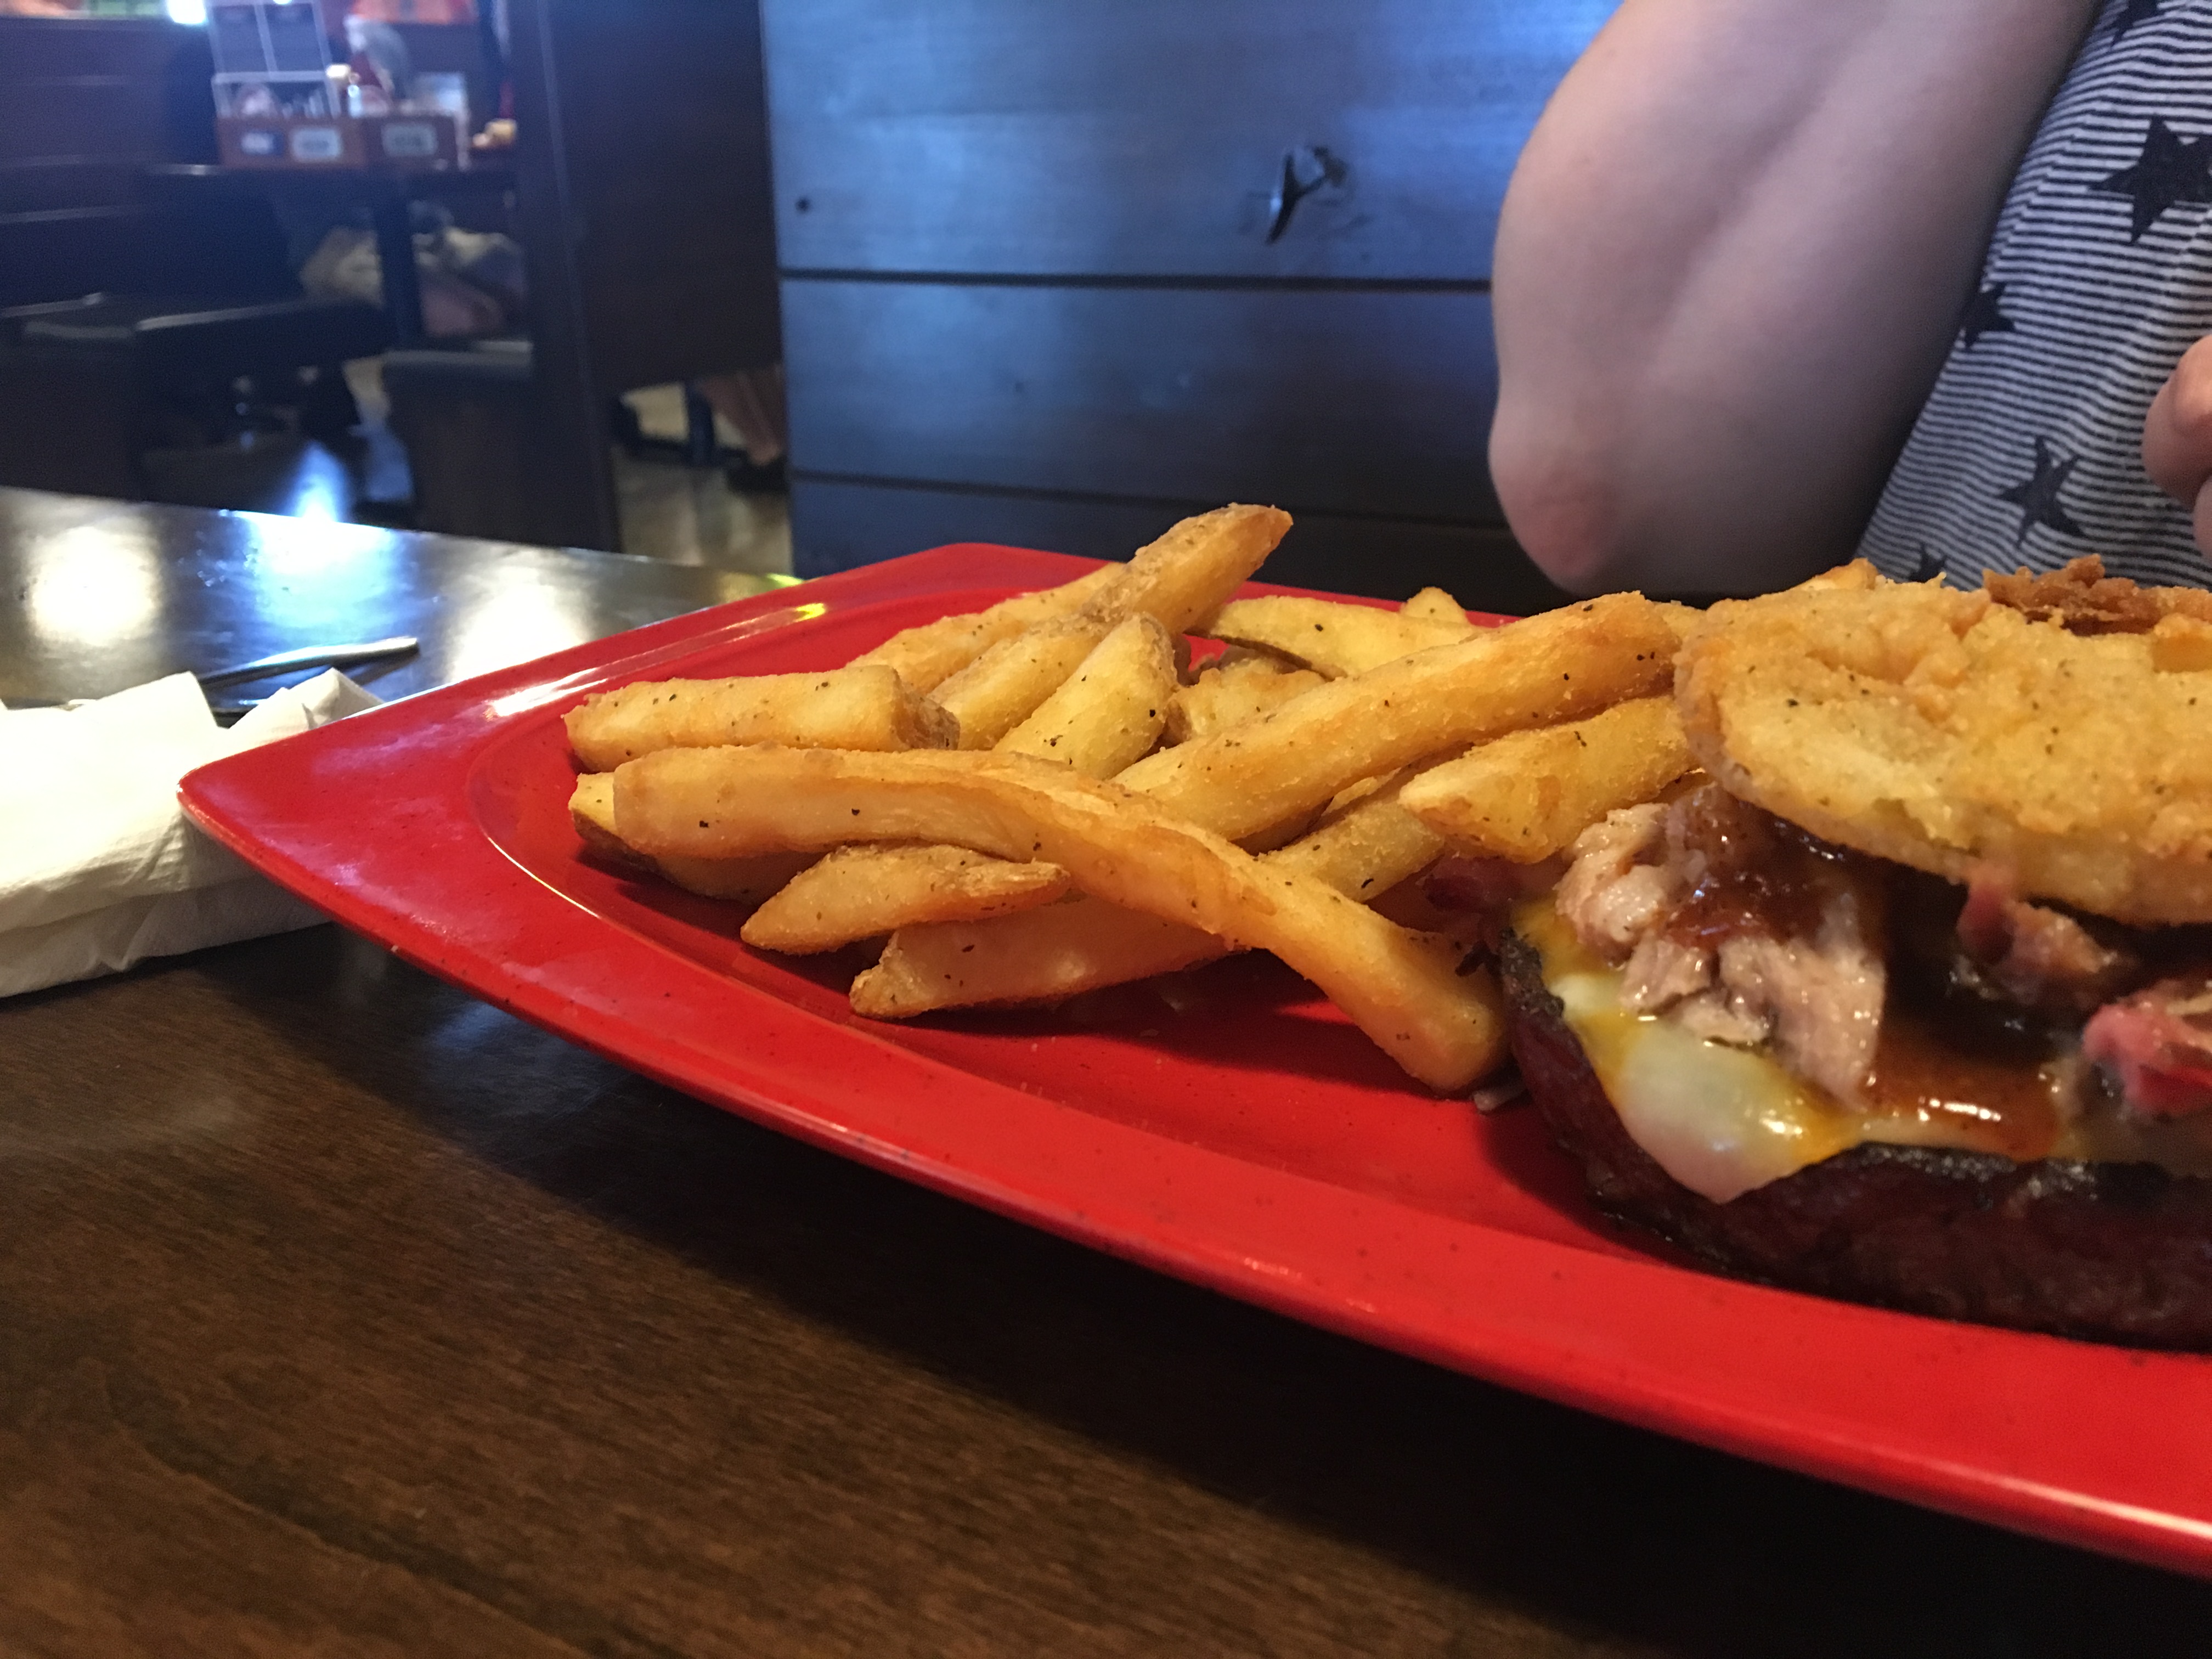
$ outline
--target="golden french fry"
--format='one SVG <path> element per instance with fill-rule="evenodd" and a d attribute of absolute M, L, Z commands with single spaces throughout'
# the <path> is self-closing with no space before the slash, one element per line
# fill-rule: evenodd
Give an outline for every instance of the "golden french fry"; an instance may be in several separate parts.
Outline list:
<path fill-rule="evenodd" d="M 565 716 L 570 746 L 588 771 L 604 771 L 658 749 L 768 742 L 861 750 L 949 747 L 958 736 L 952 720 L 933 701 L 914 691 L 892 670 L 879 666 L 746 678 L 639 683 L 587 697 Z"/>
<path fill-rule="evenodd" d="M 750 945 L 790 954 L 817 953 L 909 925 L 981 921 L 1048 903 L 1069 891 L 1069 877 L 1060 866 L 1041 861 L 1014 862 L 954 846 L 871 846 L 835 849 L 801 872 L 748 919 L 739 935 Z"/>
<path fill-rule="evenodd" d="M 853 665 L 884 665 L 894 669 L 916 691 L 928 692 L 997 644 L 1038 625 L 1073 615 L 1125 579 L 1125 566 L 1109 562 L 1060 586 L 1015 596 L 979 612 L 949 617 L 902 631 L 880 646 L 854 659 Z"/>
<path fill-rule="evenodd" d="M 1695 765 L 1670 696 L 1653 696 L 1630 701 L 1572 724 L 1510 733 L 1426 773 L 1407 787 L 1400 797 L 1403 810 L 1461 850 L 1528 864 L 1563 851 L 1586 829 L 1613 810 L 1651 799 Z"/>
<path fill-rule="evenodd" d="M 1142 761 L 1115 780 L 1128 787 L 1158 789 L 1153 799 L 1204 827 L 1240 839 L 1257 833 L 1245 807 L 1251 793 L 1291 783 L 1274 807 L 1290 823 L 1374 774 L 1364 756 L 1389 754 L 1395 765 L 1424 759 L 1484 735 L 1483 721 L 1522 722 L 1638 690 L 1653 690 L 1669 679 L 1680 610 L 1622 595 L 1626 603 L 1595 602 L 1491 631 L 1304 694 L 1268 717 Z M 1115 932 L 1092 957 L 1085 933 L 1104 927 L 1097 904 L 1081 901 L 1027 921 L 1000 963 L 994 940 L 1012 921 L 981 924 L 956 939 L 937 929 L 914 929 L 895 938 L 875 975 L 854 992 L 862 1012 L 918 1011 L 975 996 L 996 1003 L 1065 994 L 1205 960 L 1187 940 L 1157 943 L 1154 965 Z M 1371 898 L 1427 863 L 1440 848 L 1435 834 L 1413 821 L 1392 791 L 1365 815 L 1339 808 L 1322 830 L 1267 856 L 1304 860 L 1316 876 Z M 1350 880 L 1316 862 L 1370 831 L 1412 862 L 1341 863 Z M 1200 764 L 1170 770 L 1164 762 L 1195 755 Z M 945 958 L 953 952 L 981 959 L 956 965 Z"/>
<path fill-rule="evenodd" d="M 811 854 L 777 853 L 737 860 L 670 858 L 658 860 L 632 848 L 616 833 L 612 772 L 580 775 L 570 799 L 571 821 L 587 848 L 607 860 L 657 873 L 676 885 L 706 896 L 752 905 L 769 898 L 814 861 Z"/>
<path fill-rule="evenodd" d="M 1045 866 L 1004 862 L 965 849 L 855 847 L 830 855 L 752 919 L 744 936 L 750 943 L 787 951 L 823 951 L 917 924 L 977 921 L 1056 898 L 1066 887 L 1065 874 Z M 1164 629 L 1148 615 L 1132 617 L 1108 634 L 1033 714 L 994 745 L 1000 753 L 1024 753 L 1064 763 L 1087 776 L 1108 776 L 1151 750 L 1162 724 L 1167 696 L 1176 685 L 1176 653 Z M 925 854 L 959 861 L 957 872 L 939 861 Z"/>
<path fill-rule="evenodd" d="M 907 927 L 895 933 L 877 967 L 854 982 L 854 1010 L 874 1017 L 899 1018 L 947 1007 L 1049 1000 L 1199 964 L 1229 952 L 1231 945 L 1194 928 L 1127 912 L 1102 900 L 1086 897 L 984 925 Z M 1443 849 L 1442 840 L 1398 806 L 1395 798 L 1404 779 L 1394 778 L 1342 808 L 1333 810 L 1307 836 L 1260 858 L 1262 868 L 1311 879 L 1362 902 L 1381 896 L 1426 866 Z"/>
<path fill-rule="evenodd" d="M 662 877 L 676 886 L 700 896 L 726 901 L 747 908 L 763 903 L 788 885 L 789 882 L 816 861 L 817 854 L 810 852 L 763 854 L 745 858 L 695 858 L 677 854 L 656 857 L 653 863 Z"/>
<path fill-rule="evenodd" d="M 1401 616 L 1444 628 L 1462 637 L 1474 632 L 1474 627 L 1464 611 L 1450 595 L 1439 588 L 1432 586 L 1422 589 L 1401 605 Z"/>
<path fill-rule="evenodd" d="M 1149 752 L 1159 738 L 1171 696 L 1178 690 L 1176 649 L 1164 628 L 1148 614 L 1130 617 L 1108 633 L 1059 687 L 1031 714 L 994 745 L 1000 753 L 1021 753 L 1063 763 L 1086 776 L 1109 777 Z"/>
<path fill-rule="evenodd" d="M 1085 896 L 982 923 L 948 923 L 902 927 L 894 933 L 877 964 L 854 979 L 850 994 L 854 1011 L 873 1018 L 903 1018 L 947 1008 L 1047 1002 L 1212 961 L 1228 951 L 1222 940 L 1195 927 Z"/>
<path fill-rule="evenodd" d="M 1108 625 L 1085 615 L 1040 625 L 994 647 L 975 662 L 938 686 L 934 696 L 958 723 L 960 749 L 989 749 L 1029 716 L 1068 678 L 1108 631 Z"/>
<path fill-rule="evenodd" d="M 1294 667 L 1267 654 L 1243 654 L 1202 669 L 1193 684 L 1179 688 L 1170 699 L 1164 737 L 1171 744 L 1198 740 L 1269 712 L 1298 694 L 1324 683 L 1323 677 L 1311 670 Z"/>
<path fill-rule="evenodd" d="M 1066 722 L 1085 719 L 1080 741 L 1096 755 L 1067 757 L 1082 771 L 1101 775 L 1140 757 L 1156 740 L 1160 700 L 1174 689 L 1176 642 L 1184 629 L 1211 613 L 1262 561 L 1290 525 L 1288 515 L 1267 507 L 1231 506 L 1184 520 L 1090 587 L 1082 607 L 1002 639 L 935 687 L 936 698 L 957 720 L 963 749 L 996 748 L 1012 737 L 1012 751 L 1045 753 L 1079 739 Z M 1170 641 L 1168 682 L 1145 701 L 1141 719 L 1151 732 L 1130 727 L 1114 732 L 1103 684 L 1082 678 L 1086 657 L 1111 629 L 1147 617 L 1160 632 L 1151 637 Z M 1125 639 L 1106 659 L 1118 672 L 1124 655 L 1154 654 L 1134 642 L 1141 635 Z M 1154 662 L 1137 671 L 1147 687 L 1161 678 Z M 1040 711 L 1065 689 L 1067 700 L 1051 711 Z M 985 616 L 1005 617 L 1004 605 Z"/>
<path fill-rule="evenodd" d="M 1487 947 L 1492 942 L 1488 925 L 1492 919 L 1484 912 L 1441 905 L 1431 897 L 1424 882 L 1417 877 L 1403 880 L 1368 902 L 1377 913 L 1410 930 L 1449 937 L 1468 951 Z"/>
<path fill-rule="evenodd" d="M 651 868 L 651 860 L 629 848 L 615 833 L 613 813 L 613 776 L 611 771 L 579 775 L 569 801 L 571 822 L 587 849 L 611 861 Z"/>
<path fill-rule="evenodd" d="M 1264 856 L 1267 867 L 1309 877 L 1361 902 L 1371 900 L 1432 863 L 1445 849 L 1443 839 L 1405 809 L 1401 796 L 1423 774 L 1410 771 L 1330 811 L 1307 835 Z"/>
<path fill-rule="evenodd" d="M 951 617 L 905 631 L 854 660 L 857 665 L 889 665 L 919 690 L 932 690 L 994 647 L 1033 628 L 1084 613 L 1110 626 L 1136 614 L 1152 615 L 1172 635 L 1182 635 L 1208 617 L 1258 568 L 1290 526 L 1289 515 L 1272 507 L 1232 505 L 1183 520 L 1122 564 L 1109 564 L 1060 587 L 1015 597 L 976 614 Z"/>
<path fill-rule="evenodd" d="M 1122 584 L 1099 595 L 1090 609 L 1112 621 L 1139 614 L 1152 616 L 1172 635 L 1197 630 L 1255 573 L 1291 526 L 1291 515 L 1274 507 L 1239 504 L 1185 519 L 1132 557 Z"/>
<path fill-rule="evenodd" d="M 1348 785 L 1506 732 L 1583 717 L 1626 698 L 1653 695 L 1671 683 L 1677 626 L 1668 608 L 1631 593 L 1586 601 L 1425 650 L 1309 690 L 1256 721 L 1158 752 L 1125 771 L 1117 781 L 1147 795 L 1164 811 L 1234 841 L 1314 811 Z"/>
<path fill-rule="evenodd" d="M 1403 613 L 1358 604 L 1295 596 L 1280 595 L 1233 601 L 1223 606 L 1207 629 L 1216 638 L 1277 652 L 1330 678 L 1359 673 L 1414 652 L 1467 637 L 1470 629 L 1435 624 Z"/>
<path fill-rule="evenodd" d="M 1315 984 L 1413 1077 L 1443 1092 L 1467 1087 L 1503 1060 L 1505 1035 L 1498 986 L 1486 972 L 1461 975 L 1459 953 L 1447 942 L 1407 933 L 1309 877 L 1274 871 L 1232 845 L 1117 787 L 1028 757 L 927 751 L 881 754 L 766 747 L 664 750 L 626 764 L 616 775 L 617 820 L 627 842 L 650 854 L 723 857 L 822 848 L 858 840 L 918 840 L 968 847 L 1003 857 L 1045 859 L 1066 869 L 1078 888 L 1109 902 L 1273 952 Z"/>

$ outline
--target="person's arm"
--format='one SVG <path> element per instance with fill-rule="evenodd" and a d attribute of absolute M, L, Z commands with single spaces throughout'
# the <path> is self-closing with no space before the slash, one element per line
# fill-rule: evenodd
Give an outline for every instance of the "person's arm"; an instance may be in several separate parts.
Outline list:
<path fill-rule="evenodd" d="M 1555 94 L 1520 161 L 1505 199 L 1493 269 L 1500 392 L 1490 459 L 1500 499 L 1519 540 L 1555 580 L 1580 592 L 1627 586 L 1675 592 L 1746 592 L 1783 585 L 1850 556 L 1948 346 L 2009 179 L 2095 9 L 2094 0 L 1627 0 Z"/>

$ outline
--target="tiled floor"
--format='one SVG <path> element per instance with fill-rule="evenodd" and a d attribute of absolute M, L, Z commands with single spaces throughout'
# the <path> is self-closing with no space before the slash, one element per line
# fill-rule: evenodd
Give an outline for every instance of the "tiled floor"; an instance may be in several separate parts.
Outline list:
<path fill-rule="evenodd" d="M 617 451 L 615 469 L 625 549 L 681 563 L 764 574 L 789 574 L 792 567 L 787 500 L 781 495 L 742 494 L 732 489 L 720 469 L 692 470 L 669 459 L 633 458 Z M 672 385 L 630 393 L 627 398 L 647 438 L 678 444 L 685 433 L 682 390 Z M 726 446 L 734 443 L 734 434 L 718 422 L 719 436 Z"/>
<path fill-rule="evenodd" d="M 288 433 L 255 434 L 222 447 L 156 453 L 147 459 L 158 497 L 176 502 L 328 520 L 407 525 L 409 486 L 404 453 L 383 422 L 384 402 L 373 364 L 350 365 L 348 374 L 365 418 L 352 439 L 333 448 Z M 760 574 L 789 574 L 792 555 L 787 506 L 783 495 L 732 491 L 720 468 L 691 470 L 672 457 L 634 457 L 615 449 L 614 462 L 624 550 L 705 568 Z M 648 438 L 681 438 L 682 397 L 675 388 L 659 388 L 632 398 Z"/>
<path fill-rule="evenodd" d="M 720 470 L 694 471 L 672 462 L 633 459 L 617 452 L 614 459 L 625 551 L 647 554 L 678 563 L 760 574 L 790 574 L 792 565 L 787 500 L 781 495 L 739 494 L 730 489 Z"/>

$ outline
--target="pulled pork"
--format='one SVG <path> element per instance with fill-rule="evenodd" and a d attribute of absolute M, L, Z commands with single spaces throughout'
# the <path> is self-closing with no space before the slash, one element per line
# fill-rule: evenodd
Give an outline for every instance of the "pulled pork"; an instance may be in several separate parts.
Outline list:
<path fill-rule="evenodd" d="M 1622 970 L 1621 1002 L 1632 1012 L 1664 1015 L 1702 1038 L 1741 1048 L 1771 1046 L 1781 1063 L 1846 1104 L 1863 1104 L 1873 1075 L 1889 976 L 1885 966 L 1892 910 L 1898 920 L 1898 969 L 1905 984 L 1936 995 L 1968 1022 L 1990 1018 L 2080 1066 L 2080 1105 L 2104 1100 L 2142 1118 L 2170 1118 L 2212 1109 L 2212 929 L 2136 929 L 2023 898 L 2005 871 L 1976 870 L 1962 897 L 1956 885 L 1835 847 L 1709 784 L 1672 801 L 1616 811 L 1577 838 L 1554 897 L 1559 913 L 1585 945 Z"/>
<path fill-rule="evenodd" d="M 1885 992 L 1883 884 L 1876 865 L 1811 836 L 1710 785 L 1674 801 L 1617 811 L 1579 838 L 1555 899 L 1560 915 L 1586 945 L 1624 969 L 1622 1000 L 1634 1012 L 1663 1013 L 1707 1040 L 1747 1048 L 1771 1043 L 1784 1064 L 1846 1103 L 1862 1101 L 1873 1068 Z"/>
<path fill-rule="evenodd" d="M 2126 1105 L 2141 1115 L 2157 1118 L 2185 1115 L 2212 1109 L 2212 978 L 2199 974 L 2159 981 L 2134 994 L 2101 1007 L 2090 1018 L 2082 1033 L 2083 1057 L 2107 1070 L 2119 1083 Z"/>
<path fill-rule="evenodd" d="M 2055 1018 L 2081 1018 L 2144 978 L 2144 959 L 2116 924 L 2101 925 L 2109 942 L 2092 933 L 2092 925 L 2056 908 L 2021 899 L 2009 873 L 1984 866 L 1974 871 L 1955 928 L 1955 948 L 1962 954 L 1952 969 L 1963 986 L 1986 996 L 1993 994 L 2027 1010 Z"/>

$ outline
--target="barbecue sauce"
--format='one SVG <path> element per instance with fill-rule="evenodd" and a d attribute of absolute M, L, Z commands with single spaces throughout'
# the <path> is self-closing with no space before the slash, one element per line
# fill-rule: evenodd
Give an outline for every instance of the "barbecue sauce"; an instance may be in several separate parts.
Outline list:
<path fill-rule="evenodd" d="M 2116 1109 L 2062 1032 L 1961 1017 L 1957 1001 L 1927 1000 L 1893 976 L 1869 1085 L 1860 1109 L 1843 1105 L 1759 1051 L 1696 1041 L 1662 1017 L 1631 1012 L 1619 1000 L 1621 973 L 1582 944 L 1545 896 L 1518 908 L 1513 929 L 1541 955 L 1544 976 L 1631 1133 L 1682 1183 L 1718 1201 L 1868 1142 L 1955 1148 L 2030 1162 L 2044 1158 L 2156 1164 L 2179 1175 L 2212 1176 L 2212 1114 L 2155 1123 Z"/>
<path fill-rule="evenodd" d="M 1714 948 L 1731 937 L 1753 933 L 1780 939 L 1814 937 L 1826 907 L 1863 860 L 1710 785 L 1685 795 L 1674 807 L 1674 831 L 1698 871 L 1696 878 L 1664 925 L 1666 934 L 1681 943 Z"/>
<path fill-rule="evenodd" d="M 2046 1044 L 1984 1028 L 1978 1032 L 1892 996 L 1886 1006 L 1867 1102 L 1872 1115 L 1905 1119 L 1918 1116 L 1932 1130 L 1931 1143 L 1961 1146 L 2027 1161 L 2053 1155 L 2067 1122 L 2060 1103 L 2061 1061 Z"/>

